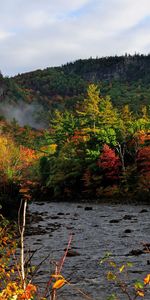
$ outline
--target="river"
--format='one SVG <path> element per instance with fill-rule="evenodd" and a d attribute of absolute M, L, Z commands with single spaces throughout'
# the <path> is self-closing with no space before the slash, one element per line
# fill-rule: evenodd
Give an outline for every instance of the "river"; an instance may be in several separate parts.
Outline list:
<path fill-rule="evenodd" d="M 150 272 L 150 255 L 144 245 L 150 246 L 150 207 L 147 205 L 121 205 L 78 203 L 35 202 L 29 205 L 29 209 L 25 242 L 27 246 L 32 251 L 37 250 L 32 260 L 33 265 L 38 265 L 45 257 L 50 256 L 42 264 L 35 277 L 34 281 L 39 283 L 41 292 L 45 287 L 50 275 L 54 272 L 52 261 L 59 261 L 62 256 L 67 245 L 70 234 L 74 235 L 71 244 L 71 248 L 70 257 L 68 254 L 63 267 L 62 273 L 73 285 L 66 285 L 58 291 L 58 300 L 79 300 L 85 297 L 77 290 L 80 289 L 95 300 L 106 300 L 108 295 L 117 290 L 113 283 L 107 281 L 105 275 L 109 268 L 104 264 L 100 265 L 100 260 L 107 252 L 111 252 L 116 263 L 120 266 L 126 262 L 133 262 L 133 266 L 129 268 L 129 280 L 131 284 L 137 279 L 143 279 L 146 274 Z M 150 295 L 149 291 L 144 299 L 149 300 Z M 125 296 L 121 295 L 120 300 L 128 299 Z"/>

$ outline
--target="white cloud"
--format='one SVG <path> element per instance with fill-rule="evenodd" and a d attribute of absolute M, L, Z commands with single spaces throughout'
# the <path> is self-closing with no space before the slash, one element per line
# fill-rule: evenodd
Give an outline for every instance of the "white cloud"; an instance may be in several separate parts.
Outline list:
<path fill-rule="evenodd" d="M 139 52 L 148 53 L 150 44 L 150 0 L 61 0 L 12 0 L 6 0 L 1 4 L 0 17 L 0 45 L 1 49 L 0 58 L 0 68 L 4 74 L 8 75 L 40 68 L 62 64 L 75 59 L 82 58 L 110 55 Z"/>
<path fill-rule="evenodd" d="M 8 32 L 0 30 L 0 41 L 3 40 L 8 39 L 6 38 L 10 38 L 9 37 L 14 35 L 14 33 L 10 32 Z"/>

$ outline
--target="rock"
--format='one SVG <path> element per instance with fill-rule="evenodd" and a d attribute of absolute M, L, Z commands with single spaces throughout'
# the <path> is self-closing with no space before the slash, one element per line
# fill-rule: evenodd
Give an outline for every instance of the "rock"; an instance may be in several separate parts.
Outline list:
<path fill-rule="evenodd" d="M 74 215 L 74 217 L 78 217 L 79 216 L 76 212 Z"/>
<path fill-rule="evenodd" d="M 50 219 L 54 220 L 59 219 L 59 216 L 51 216 Z"/>
<path fill-rule="evenodd" d="M 130 256 L 131 255 L 137 256 L 143 254 L 144 253 L 143 250 L 139 249 L 134 249 L 136 250 L 131 250 L 128 255 Z"/>
<path fill-rule="evenodd" d="M 75 229 L 74 228 L 73 226 L 66 226 L 66 229 L 71 230 Z"/>
<path fill-rule="evenodd" d="M 129 215 L 125 215 L 123 218 L 123 220 L 131 220 L 134 216 Z"/>
<path fill-rule="evenodd" d="M 87 211 L 92 210 L 94 209 L 91 207 L 87 207 L 89 206 L 85 207 L 86 212 Z"/>
<path fill-rule="evenodd" d="M 39 221 L 43 221 L 43 217 L 39 215 L 35 214 L 31 216 L 31 222 L 36 223 L 41 222 Z"/>
<path fill-rule="evenodd" d="M 118 223 L 122 220 L 118 219 L 113 219 L 115 220 L 110 220 L 109 224 L 110 223 Z"/>
<path fill-rule="evenodd" d="M 79 252 L 78 252 L 74 250 L 70 249 L 69 251 L 68 249 L 67 256 L 67 257 L 71 257 L 80 256 Z"/>
<path fill-rule="evenodd" d="M 131 233 L 133 231 L 131 229 L 127 229 L 123 232 L 126 233 Z"/>
<path fill-rule="evenodd" d="M 147 213 L 149 211 L 147 209 L 143 209 L 139 212 L 142 213 Z"/>

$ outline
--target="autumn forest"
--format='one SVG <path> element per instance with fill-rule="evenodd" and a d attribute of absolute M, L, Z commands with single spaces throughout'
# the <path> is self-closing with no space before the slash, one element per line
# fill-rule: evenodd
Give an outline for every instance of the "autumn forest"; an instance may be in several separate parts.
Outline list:
<path fill-rule="evenodd" d="M 148 69 L 150 64 L 150 56 L 135 55 L 135 56 L 110 57 L 99 59 L 80 60 L 58 68 L 49 68 L 23 74 L 10 78 L 1 76 L 0 81 L 0 165 L 0 188 L 1 194 L 0 199 L 1 205 L 5 207 L 7 202 L 19 198 L 19 191 L 22 186 L 30 190 L 30 197 L 42 199 L 49 201 L 58 200 L 122 201 L 148 201 L 150 193 L 150 85 Z"/>

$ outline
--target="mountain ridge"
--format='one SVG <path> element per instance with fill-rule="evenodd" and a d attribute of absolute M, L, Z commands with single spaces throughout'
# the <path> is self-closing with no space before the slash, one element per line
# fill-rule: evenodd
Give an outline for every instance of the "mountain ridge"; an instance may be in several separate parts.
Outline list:
<path fill-rule="evenodd" d="M 41 70 L 39 69 L 34 71 L 23 73 L 13 77 L 8 78 L 1 75 L 0 80 L 0 115 L 5 115 L 2 110 L 3 103 L 10 104 L 15 107 L 18 103 L 23 102 L 27 103 L 29 105 L 38 103 L 38 107 L 41 106 L 43 111 L 51 113 L 56 109 L 61 110 L 67 109 L 74 110 L 78 104 L 85 98 L 88 85 L 91 83 L 97 84 L 102 95 L 110 95 L 113 104 L 118 107 L 129 104 L 133 111 L 137 112 L 145 105 L 149 105 L 150 101 L 150 54 L 147 55 L 139 54 L 132 55 L 114 56 L 98 58 L 80 59 L 74 62 L 68 63 L 59 67 L 51 67 Z"/>

